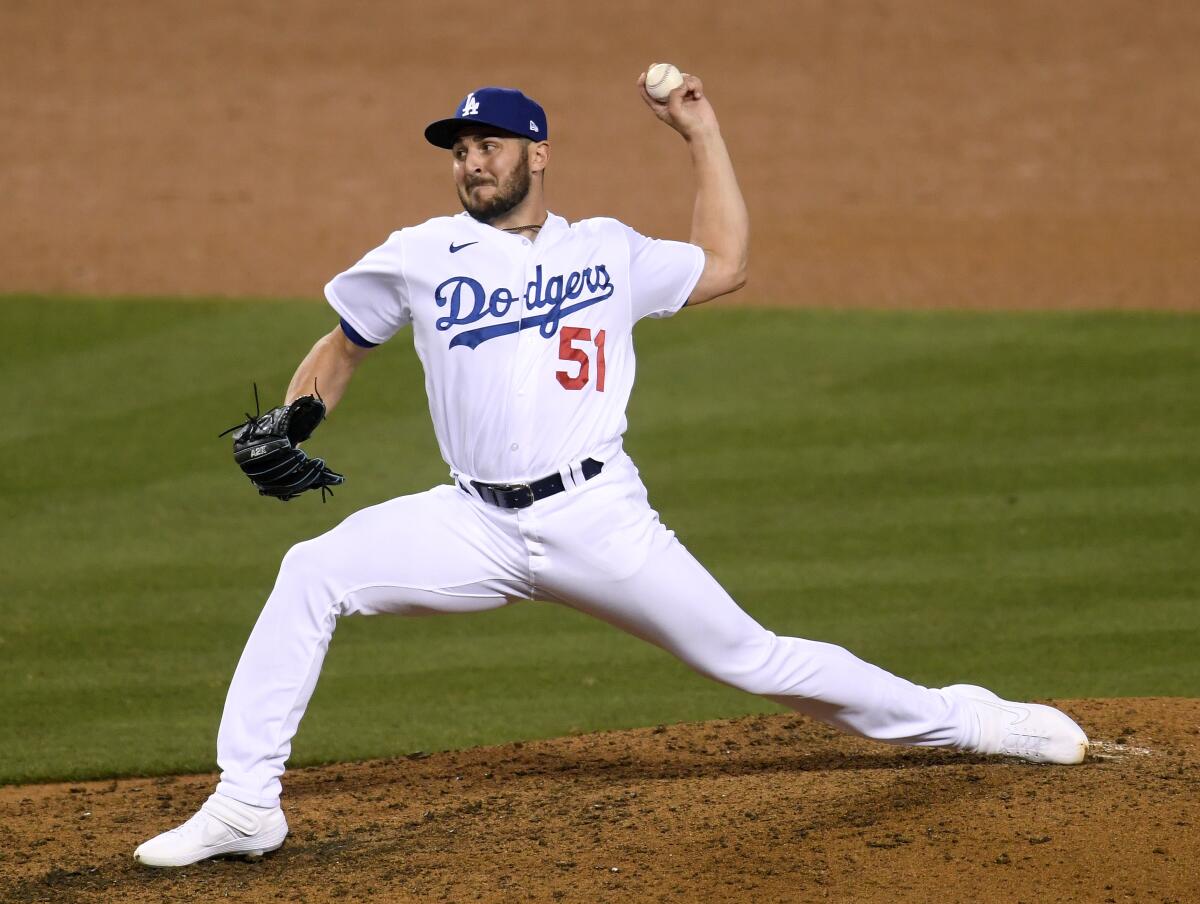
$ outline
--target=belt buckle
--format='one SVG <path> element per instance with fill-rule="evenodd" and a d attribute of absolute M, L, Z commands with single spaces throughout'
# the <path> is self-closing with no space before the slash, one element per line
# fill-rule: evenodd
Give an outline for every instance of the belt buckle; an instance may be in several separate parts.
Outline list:
<path fill-rule="evenodd" d="M 529 484 L 509 484 L 504 486 L 503 492 L 508 496 L 509 507 L 519 509 L 531 506 L 535 500 L 532 488 Z"/>
<path fill-rule="evenodd" d="M 508 508 L 518 509 L 530 506 L 535 500 L 532 488 L 529 484 L 480 484 L 475 485 L 490 494 L 495 504 Z"/>

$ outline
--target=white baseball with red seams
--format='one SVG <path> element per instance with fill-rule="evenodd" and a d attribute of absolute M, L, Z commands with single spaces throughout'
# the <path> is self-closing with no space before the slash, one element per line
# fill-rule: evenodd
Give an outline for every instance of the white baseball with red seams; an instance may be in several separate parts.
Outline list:
<path fill-rule="evenodd" d="M 665 101 L 671 92 L 683 84 L 682 73 L 671 63 L 654 63 L 647 69 L 645 82 L 646 92 L 657 101 Z"/>

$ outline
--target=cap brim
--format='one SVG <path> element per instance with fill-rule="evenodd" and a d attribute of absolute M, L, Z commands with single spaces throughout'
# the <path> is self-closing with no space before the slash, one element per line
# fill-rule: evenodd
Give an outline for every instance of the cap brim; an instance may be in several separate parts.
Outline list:
<path fill-rule="evenodd" d="M 463 128 L 473 126 L 484 126 L 495 131 L 498 135 L 525 138 L 529 137 L 490 123 L 477 117 L 469 118 L 452 118 L 436 121 L 427 126 L 424 132 L 425 139 L 434 146 L 445 149 L 451 149 L 459 133 Z"/>
<path fill-rule="evenodd" d="M 434 146 L 445 149 L 451 149 L 458 132 L 464 124 L 464 120 L 455 118 L 436 121 L 427 126 L 424 132 L 425 139 Z"/>

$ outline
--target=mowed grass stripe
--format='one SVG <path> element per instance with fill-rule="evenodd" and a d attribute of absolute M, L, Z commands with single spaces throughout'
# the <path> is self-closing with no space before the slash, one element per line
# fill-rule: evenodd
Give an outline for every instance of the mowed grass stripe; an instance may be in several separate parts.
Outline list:
<path fill-rule="evenodd" d="M 868 658 L 922 682 L 980 681 L 1011 695 L 1200 694 L 1200 572 L 1194 551 L 1200 547 L 1200 317 L 1163 314 L 1001 314 L 729 310 L 715 306 L 638 327 L 639 371 L 627 441 L 664 519 L 752 613 L 775 630 L 843 643 Z M 239 476 L 218 433 L 253 405 L 251 381 L 258 381 L 264 406 L 275 405 L 297 361 L 336 320 L 323 305 L 303 302 L 81 301 L 12 297 L 0 300 L 0 373 L 18 405 L 0 427 L 8 478 L 0 497 L 5 554 L 0 563 L 0 782 L 209 769 L 224 690 L 285 549 L 364 506 L 444 481 L 410 336 L 403 335 L 365 364 L 345 402 L 309 445 L 351 479 L 327 506 L 310 497 L 285 505 L 257 497 Z M 461 618 L 347 620 L 339 627 L 320 687 L 295 745 L 294 763 L 312 763 L 764 710 L 771 706 L 695 676 L 661 652 L 559 606 L 529 604 Z"/>

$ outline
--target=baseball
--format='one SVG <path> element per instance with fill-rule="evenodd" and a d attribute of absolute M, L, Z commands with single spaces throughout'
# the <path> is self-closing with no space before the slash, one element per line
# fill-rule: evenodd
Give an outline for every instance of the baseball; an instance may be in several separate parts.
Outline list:
<path fill-rule="evenodd" d="M 683 84 L 682 76 L 677 67 L 669 63 L 654 63 L 647 69 L 645 87 L 648 94 L 654 99 L 661 102 L 665 102 L 670 92 Z"/>

